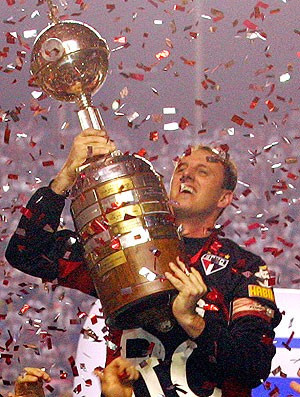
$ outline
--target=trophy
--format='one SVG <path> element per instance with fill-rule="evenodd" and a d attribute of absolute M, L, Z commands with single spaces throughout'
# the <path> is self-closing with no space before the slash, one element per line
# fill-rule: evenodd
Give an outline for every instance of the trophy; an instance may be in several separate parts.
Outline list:
<path fill-rule="evenodd" d="M 176 292 L 172 286 L 164 277 L 164 272 L 168 270 L 170 261 L 175 261 L 176 256 L 182 255 L 182 242 L 178 233 L 161 176 L 154 169 L 150 162 L 137 155 L 128 155 L 117 151 L 109 155 L 90 158 L 78 171 L 78 176 L 71 192 L 71 211 L 75 226 L 84 247 L 86 264 L 101 302 L 104 316 L 108 325 L 123 329 L 128 328 L 154 326 L 166 332 L 172 327 L 174 322 L 171 312 L 171 301 Z M 78 114 L 82 129 L 88 128 L 103 129 L 104 125 L 99 110 L 92 105 L 92 95 L 96 93 L 105 80 L 108 68 L 109 50 L 107 43 L 96 30 L 86 24 L 72 20 L 60 21 L 56 20 L 40 33 L 36 39 L 32 50 L 31 71 L 36 83 L 46 94 L 60 101 L 76 102 L 79 109 Z"/>

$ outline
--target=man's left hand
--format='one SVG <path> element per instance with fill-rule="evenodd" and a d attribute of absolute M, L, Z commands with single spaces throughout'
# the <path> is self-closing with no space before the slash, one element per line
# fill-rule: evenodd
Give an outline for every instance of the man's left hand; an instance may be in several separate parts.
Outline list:
<path fill-rule="evenodd" d="M 177 257 L 176 259 L 177 263 L 170 262 L 169 266 L 173 273 L 166 272 L 165 275 L 170 282 L 179 292 L 173 303 L 172 309 L 174 316 L 183 329 L 185 330 L 190 337 L 195 338 L 199 336 L 203 332 L 205 325 L 204 319 L 196 313 L 197 302 L 207 293 L 207 287 L 202 278 L 201 274 L 193 267 L 187 269 L 186 265 Z"/>

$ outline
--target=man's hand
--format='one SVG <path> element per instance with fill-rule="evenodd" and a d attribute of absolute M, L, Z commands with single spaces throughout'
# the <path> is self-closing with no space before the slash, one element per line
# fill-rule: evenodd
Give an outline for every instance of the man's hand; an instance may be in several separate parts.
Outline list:
<path fill-rule="evenodd" d="M 25 372 L 23 376 L 19 376 L 16 381 L 15 386 L 15 397 L 44 397 L 43 385 L 43 381 L 50 382 L 51 378 L 46 372 L 38 368 L 26 367 L 24 369 Z"/>
<path fill-rule="evenodd" d="M 207 291 L 207 287 L 204 282 L 201 275 L 193 266 L 189 271 L 185 264 L 177 257 L 177 264 L 170 262 L 169 266 L 173 273 L 166 272 L 165 275 L 170 282 L 179 292 L 173 303 L 172 309 L 174 316 L 183 329 L 185 330 L 190 337 L 195 338 L 201 335 L 205 327 L 205 322 L 203 318 L 196 313 L 196 305 L 200 298 L 204 296 Z"/>
<path fill-rule="evenodd" d="M 59 173 L 51 184 L 51 189 L 58 194 L 64 194 L 68 189 L 72 187 L 76 179 L 76 169 L 82 165 L 87 159 L 93 156 L 108 154 L 116 150 L 115 144 L 108 138 L 106 131 L 102 130 L 95 130 L 90 128 L 83 131 L 78 135 L 75 138 L 67 159 Z"/>
<path fill-rule="evenodd" d="M 139 373 L 135 367 L 127 359 L 119 357 L 114 360 L 102 371 L 95 369 L 95 374 L 100 378 L 101 384 L 102 392 L 105 397 L 131 397 L 133 393 L 133 384 L 139 377 Z"/>

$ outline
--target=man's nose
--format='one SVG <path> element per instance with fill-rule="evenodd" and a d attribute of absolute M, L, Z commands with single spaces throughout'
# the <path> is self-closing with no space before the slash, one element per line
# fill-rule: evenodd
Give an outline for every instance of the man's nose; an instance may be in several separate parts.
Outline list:
<path fill-rule="evenodd" d="M 180 178 L 180 182 L 184 183 L 185 182 L 193 180 L 193 175 L 191 171 L 192 170 L 186 169 L 183 174 Z"/>

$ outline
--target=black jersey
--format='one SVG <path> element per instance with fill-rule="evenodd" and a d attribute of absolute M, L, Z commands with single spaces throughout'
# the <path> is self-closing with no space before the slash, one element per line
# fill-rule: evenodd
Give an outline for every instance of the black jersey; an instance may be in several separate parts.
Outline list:
<path fill-rule="evenodd" d="M 185 238 L 184 243 L 190 266 L 194 266 L 201 274 L 208 288 L 207 294 L 198 302 L 197 313 L 205 318 L 205 329 L 198 338 L 192 341 L 177 323 L 169 332 L 161 333 L 154 329 L 138 329 L 112 333 L 112 343 L 122 355 L 134 361 L 142 375 L 135 385 L 135 397 L 180 396 L 247 397 L 251 395 L 251 388 L 258 386 L 269 374 L 272 357 L 276 354 L 273 343 L 274 329 L 280 320 L 280 315 L 275 303 L 271 280 L 264 261 L 258 256 L 240 247 L 229 239 L 214 236 L 213 238 Z M 31 198 L 26 208 L 21 209 L 22 216 L 17 229 L 10 241 L 6 253 L 7 259 L 11 265 L 26 273 L 51 281 L 56 279 L 60 285 L 80 290 L 91 295 L 96 296 L 92 281 L 87 273 L 83 255 L 83 248 L 74 232 L 69 230 L 57 231 L 60 216 L 64 206 L 64 198 L 56 194 L 49 188 L 45 187 L 38 190 Z M 109 352 L 108 357 L 115 357 L 114 352 Z"/>

